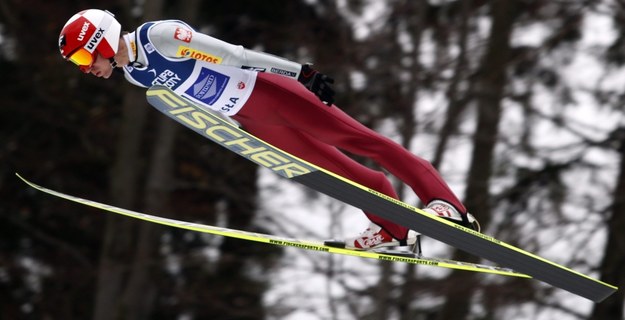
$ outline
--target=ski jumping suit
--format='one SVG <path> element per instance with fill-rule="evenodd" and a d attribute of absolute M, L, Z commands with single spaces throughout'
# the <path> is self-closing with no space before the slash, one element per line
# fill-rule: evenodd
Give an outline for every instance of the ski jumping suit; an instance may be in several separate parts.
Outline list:
<path fill-rule="evenodd" d="M 418 197 L 426 204 L 436 199 L 444 200 L 453 205 L 461 214 L 466 214 L 466 209 L 429 162 L 414 155 L 395 142 L 362 125 L 335 106 L 328 106 L 296 80 L 302 65 L 269 54 L 257 52 L 227 43 L 196 31 L 184 22 L 175 20 L 165 20 L 145 23 L 134 32 L 122 36 L 129 50 L 131 64 L 123 69 L 126 79 L 135 85 L 146 87 L 157 84 L 164 85 L 201 106 L 228 116 L 240 123 L 245 130 L 275 146 L 305 160 L 394 198 L 398 197 L 391 184 L 384 174 L 361 165 L 343 153 L 339 149 L 370 158 L 411 187 Z M 395 238 L 401 240 L 405 239 L 408 229 L 377 216 L 371 212 L 365 212 L 369 219 L 383 228 Z"/>

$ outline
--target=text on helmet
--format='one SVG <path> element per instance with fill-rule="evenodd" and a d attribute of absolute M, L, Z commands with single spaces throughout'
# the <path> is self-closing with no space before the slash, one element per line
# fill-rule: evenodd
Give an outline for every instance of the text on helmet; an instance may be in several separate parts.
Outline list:
<path fill-rule="evenodd" d="M 100 28 L 99 28 L 95 34 L 91 38 L 86 46 L 87 49 L 92 51 L 95 50 L 96 47 L 100 41 L 105 31 L 104 29 Z"/>
<path fill-rule="evenodd" d="M 77 39 L 78 41 L 82 41 L 83 40 L 86 33 L 90 25 L 90 23 L 88 22 L 84 22 L 83 27 L 82 25 L 81 31 L 78 36 Z"/>

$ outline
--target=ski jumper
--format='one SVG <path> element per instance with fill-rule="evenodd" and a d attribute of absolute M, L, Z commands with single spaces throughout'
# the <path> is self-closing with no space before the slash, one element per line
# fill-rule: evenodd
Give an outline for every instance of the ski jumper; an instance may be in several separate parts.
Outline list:
<path fill-rule="evenodd" d="M 131 83 L 144 87 L 159 84 L 164 85 L 201 106 L 231 117 L 242 125 L 245 130 L 265 141 L 300 158 L 396 199 L 397 195 L 390 182 L 383 173 L 360 164 L 346 155 L 341 150 L 370 158 L 408 185 L 425 204 L 437 199 L 450 203 L 462 214 L 466 214 L 466 209 L 429 162 L 411 153 L 395 142 L 379 134 L 353 119 L 334 105 L 328 106 L 296 80 L 302 65 L 271 55 L 253 51 L 227 43 L 196 31 L 182 21 L 166 20 L 144 23 L 135 32 L 122 36 L 129 50 L 130 65 L 124 68 L 125 77 Z M 374 212 L 365 212 L 368 218 L 399 240 L 405 239 L 408 229 L 402 226 L 376 216 Z"/>

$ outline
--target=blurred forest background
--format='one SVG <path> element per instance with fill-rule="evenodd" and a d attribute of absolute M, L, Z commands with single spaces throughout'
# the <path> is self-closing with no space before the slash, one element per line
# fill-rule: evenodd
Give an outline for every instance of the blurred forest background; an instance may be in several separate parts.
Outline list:
<path fill-rule="evenodd" d="M 384 0 L 76 1 L 0 0 L 0 196 L 0 319 L 399 319 L 622 319 L 625 296 L 622 289 L 600 305 L 536 282 L 458 272 L 431 272 L 432 268 L 376 262 L 208 236 L 139 222 L 50 197 L 28 188 L 15 177 L 15 171 L 46 187 L 126 208 L 179 219 L 302 238 L 347 235 L 347 230 L 314 230 L 315 225 L 337 225 L 351 210 L 278 179 L 174 123 L 147 105 L 142 89 L 127 84 L 119 74 L 106 81 L 84 75 L 60 57 L 57 46 L 58 34 L 69 16 L 88 7 L 112 10 L 127 31 L 149 20 L 178 18 L 217 38 L 302 62 L 314 62 L 317 69 L 336 78 L 337 104 L 365 124 L 388 135 L 434 163 L 481 222 L 486 233 L 620 287 L 625 287 L 625 45 L 625 0 Z M 425 243 L 427 254 L 472 261 L 480 260 L 430 241 Z M 306 199 L 299 206 L 324 206 L 297 218 L 285 192 L 292 188 Z M 397 184 L 407 200 L 416 203 L 416 198 Z M 356 219 L 365 219 L 355 210 Z"/>

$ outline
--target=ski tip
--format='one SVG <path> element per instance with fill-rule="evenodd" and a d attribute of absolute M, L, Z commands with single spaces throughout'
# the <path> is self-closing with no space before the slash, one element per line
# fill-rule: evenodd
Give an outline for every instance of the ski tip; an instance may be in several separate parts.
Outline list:
<path fill-rule="evenodd" d="M 28 183 L 29 182 L 18 173 L 16 171 L 15 174 L 18 178 L 24 182 Z"/>
<path fill-rule="evenodd" d="M 23 182 L 30 186 L 34 186 L 34 184 L 25 178 L 21 175 L 19 173 L 15 172 L 15 175 Z"/>
<path fill-rule="evenodd" d="M 18 173 L 16 172 L 15 171 L 15 175 L 27 185 L 33 188 L 41 190 L 43 188 L 38 185 L 37 185 L 32 182 L 31 182 Z"/>

